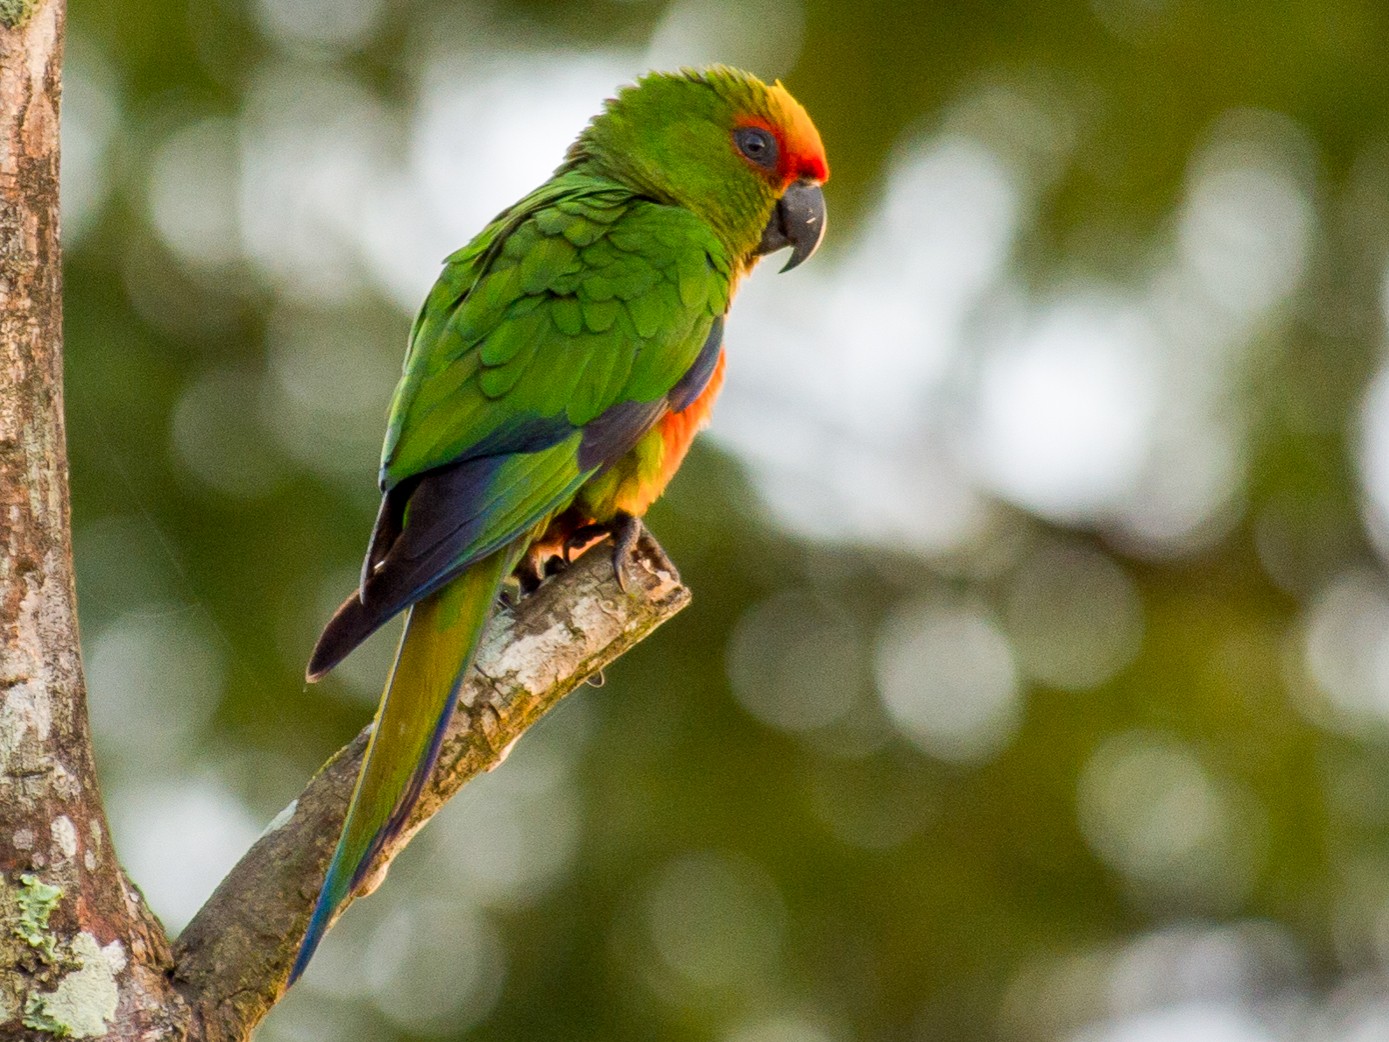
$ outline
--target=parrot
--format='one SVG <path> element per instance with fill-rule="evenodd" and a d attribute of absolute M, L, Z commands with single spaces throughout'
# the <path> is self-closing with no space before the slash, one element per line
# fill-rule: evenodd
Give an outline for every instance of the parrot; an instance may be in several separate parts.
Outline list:
<path fill-rule="evenodd" d="M 301 976 L 341 903 L 363 882 L 376 854 L 402 829 L 430 771 L 486 623 L 510 576 L 535 581 L 579 543 L 610 535 L 619 585 L 628 589 L 628 552 L 642 530 L 640 519 L 679 467 L 724 381 L 724 321 L 737 285 L 763 255 L 790 248 L 785 272 L 809 259 L 825 235 L 826 209 L 821 187 L 830 173 L 819 133 L 806 111 L 778 81 L 769 85 L 749 73 L 723 65 L 646 74 L 616 92 L 581 132 L 550 179 L 492 220 L 472 241 L 449 257 L 411 326 L 403 371 L 391 401 L 379 472 L 380 503 L 356 590 L 331 617 L 311 653 L 306 678 L 316 682 L 387 621 L 405 612 L 405 623 L 338 842 L 288 979 Z"/>

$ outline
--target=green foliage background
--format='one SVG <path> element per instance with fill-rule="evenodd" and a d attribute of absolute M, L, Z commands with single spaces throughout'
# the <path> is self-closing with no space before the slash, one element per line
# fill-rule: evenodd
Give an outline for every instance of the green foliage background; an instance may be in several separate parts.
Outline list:
<path fill-rule="evenodd" d="M 396 289 L 371 266 L 371 201 L 414 197 L 392 173 L 429 82 L 608 61 L 635 73 L 648 58 L 728 59 L 783 78 L 816 118 L 832 158 L 830 235 L 815 285 L 839 296 L 762 297 L 755 337 L 728 327 L 733 363 L 773 349 L 812 375 L 826 356 L 794 352 L 835 308 L 835 356 L 846 371 L 881 338 L 899 286 L 839 280 L 890 198 L 895 169 L 955 134 L 1009 170 L 1019 217 L 991 289 L 967 312 L 985 327 L 1021 299 L 1065 301 L 1102 287 L 1128 300 L 1174 250 L 1205 256 L 1181 231 L 1214 140 L 1231 170 L 1275 170 L 1301 232 L 1259 240 L 1262 181 L 1237 178 L 1208 233 L 1285 277 L 1225 342 L 1212 413 L 1234 436 L 1221 490 L 1190 530 L 1148 541 L 1115 504 L 1030 498 L 971 463 L 978 338 L 959 334 L 952 377 L 923 397 L 920 434 L 870 450 L 886 467 L 835 470 L 841 495 L 872 499 L 927 452 L 974 498 L 969 521 L 936 538 L 929 496 L 892 532 L 851 518 L 831 533 L 811 521 L 842 509 L 801 484 L 794 512 L 764 497 L 770 472 L 733 439 L 705 440 L 649 520 L 695 592 L 695 606 L 568 703 L 418 840 L 376 897 L 354 908 L 261 1036 L 268 1039 L 533 1038 L 612 1040 L 1353 1039 L 1389 1033 L 1383 963 L 1389 956 L 1389 604 L 1379 553 L 1373 378 L 1382 360 L 1389 228 L 1389 8 L 1369 0 L 833 3 L 374 0 L 70 0 L 66 170 L 68 403 L 82 627 L 115 840 L 156 907 L 176 926 L 317 765 L 366 721 L 391 648 L 379 640 L 338 678 L 306 690 L 301 670 L 317 626 L 351 583 L 374 512 L 374 449 L 417 289 Z M 328 143 L 366 133 L 380 176 L 326 163 L 267 186 L 257 181 L 296 141 L 255 135 L 266 113 L 316 98 Z M 282 227 L 311 260 L 280 263 L 257 207 L 305 193 L 332 217 Z M 815 448 L 771 411 L 759 436 L 830 464 L 839 434 Z M 1198 437 L 1170 458 L 1174 497 L 1217 449 Z M 527 148 L 557 160 L 577 124 L 552 139 L 542 121 Z M 480 170 L 509 156 L 465 151 L 474 129 L 461 117 L 448 131 Z M 1224 273 L 1238 313 L 1251 292 L 1238 265 Z M 1147 427 L 1180 435 L 1181 418 L 1157 410 Z M 794 292 L 761 272 L 748 293 Z M 1203 354 L 1175 363 L 1203 379 Z M 505 183 L 494 207 L 532 187 Z M 812 398 L 785 407 L 817 420 Z"/>

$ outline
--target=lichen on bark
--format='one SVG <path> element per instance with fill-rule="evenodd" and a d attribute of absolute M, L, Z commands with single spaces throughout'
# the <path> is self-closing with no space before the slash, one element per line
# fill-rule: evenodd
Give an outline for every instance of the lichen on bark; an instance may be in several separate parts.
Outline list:
<path fill-rule="evenodd" d="M 64 970 L 51 990 L 33 990 L 26 998 L 24 1026 L 59 1038 L 96 1038 L 104 1035 L 116 1015 L 120 1000 L 119 977 L 128 964 L 124 948 L 118 940 L 103 947 L 92 934 L 84 931 L 78 934 L 64 952 Z"/>
<path fill-rule="evenodd" d="M 22 873 L 16 878 L 0 875 L 0 922 L 9 923 L 9 932 L 0 942 L 0 962 L 20 968 L 21 972 L 6 975 L 0 985 L 0 1023 L 16 1022 L 45 1038 L 95 1038 L 104 1036 L 119 1007 L 120 995 L 119 979 L 127 964 L 126 949 L 119 940 L 103 945 L 87 930 L 65 937 L 54 925 L 55 914 L 61 917 L 64 889 L 47 883 L 33 873 Z"/>
<path fill-rule="evenodd" d="M 26 873 L 20 876 L 20 886 L 17 892 L 16 901 L 19 911 L 18 919 L 13 929 L 14 934 L 36 951 L 45 963 L 52 964 L 57 958 L 55 939 L 49 927 L 49 919 L 62 894 L 62 888 L 44 883 L 32 874 Z"/>
<path fill-rule="evenodd" d="M 30 16 L 40 0 L 0 0 L 0 25 L 11 28 L 20 27 Z"/>

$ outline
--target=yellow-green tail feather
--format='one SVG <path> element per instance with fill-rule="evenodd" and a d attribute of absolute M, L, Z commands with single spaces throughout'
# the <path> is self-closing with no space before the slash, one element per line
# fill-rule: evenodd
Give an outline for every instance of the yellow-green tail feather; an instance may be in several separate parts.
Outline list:
<path fill-rule="evenodd" d="M 514 566 L 519 552 L 513 544 L 485 558 L 410 608 L 399 648 L 378 712 L 338 844 L 290 976 L 291 984 L 303 972 L 341 902 L 360 884 L 377 853 L 402 828 L 437 757 L 440 741 L 458 698 L 458 692 L 503 581 Z"/>

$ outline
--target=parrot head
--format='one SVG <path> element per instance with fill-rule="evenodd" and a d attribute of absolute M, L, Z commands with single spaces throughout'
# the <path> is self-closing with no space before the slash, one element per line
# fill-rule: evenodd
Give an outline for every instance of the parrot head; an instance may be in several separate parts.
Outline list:
<path fill-rule="evenodd" d="M 816 251 L 825 231 L 826 209 L 820 186 L 830 175 L 819 133 L 803 107 L 778 83 L 769 86 L 750 74 L 721 65 L 705 69 L 647 74 L 612 98 L 573 145 L 561 170 L 579 169 L 616 180 L 660 202 L 683 206 L 709 222 L 744 269 L 761 256 L 790 246 L 792 254 L 783 271 L 799 265 Z"/>

